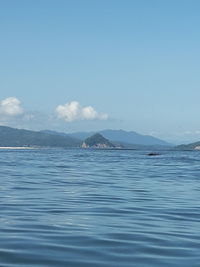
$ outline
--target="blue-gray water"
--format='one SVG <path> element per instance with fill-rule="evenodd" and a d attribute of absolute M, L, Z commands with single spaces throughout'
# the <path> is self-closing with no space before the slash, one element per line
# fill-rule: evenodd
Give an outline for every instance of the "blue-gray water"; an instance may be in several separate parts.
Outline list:
<path fill-rule="evenodd" d="M 148 157 L 145 151 L 101 150 L 62 150 L 45 149 L 41 150 L 0 150 L 0 266 L 67 266 L 71 267 L 118 266 L 122 267 L 131 266 L 200 266 L 200 152 L 163 151 L 160 156 Z"/>

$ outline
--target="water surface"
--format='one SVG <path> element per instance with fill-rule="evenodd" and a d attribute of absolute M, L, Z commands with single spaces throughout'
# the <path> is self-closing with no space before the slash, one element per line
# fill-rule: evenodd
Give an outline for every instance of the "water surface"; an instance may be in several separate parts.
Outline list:
<path fill-rule="evenodd" d="M 7 150 L 0 150 L 0 266 L 88 266 L 128 266 L 200 266 L 200 152 L 168 151 L 163 151 L 160 156 L 148 157 L 146 151 L 122 150 L 93 150 L 73 149 L 69 150 L 59 149 Z"/>

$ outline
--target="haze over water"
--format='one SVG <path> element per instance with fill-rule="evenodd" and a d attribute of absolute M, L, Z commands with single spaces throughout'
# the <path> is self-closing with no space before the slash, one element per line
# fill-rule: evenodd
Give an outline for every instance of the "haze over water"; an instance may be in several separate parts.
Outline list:
<path fill-rule="evenodd" d="M 0 211 L 0 266 L 124 266 L 199 266 L 200 258 L 199 252 L 200 248 L 200 202 L 199 198 L 200 186 L 199 182 L 200 172 L 200 155 L 198 151 L 163 151 L 159 157 L 148 157 L 146 151 L 116 150 L 51 149 L 25 150 L 5 150 L 0 150 Z"/>

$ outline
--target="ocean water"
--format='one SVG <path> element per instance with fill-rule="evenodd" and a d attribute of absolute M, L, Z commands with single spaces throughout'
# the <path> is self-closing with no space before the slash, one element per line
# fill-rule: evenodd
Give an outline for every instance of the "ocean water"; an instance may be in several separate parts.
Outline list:
<path fill-rule="evenodd" d="M 116 267 L 137 266 L 200 266 L 200 152 L 170 151 L 162 151 L 160 156 L 151 157 L 147 156 L 148 151 L 120 150 L 49 149 L 11 150 L 1 149 L 0 154 L 0 266 L 60 266 L 79 267 L 112 266 Z"/>

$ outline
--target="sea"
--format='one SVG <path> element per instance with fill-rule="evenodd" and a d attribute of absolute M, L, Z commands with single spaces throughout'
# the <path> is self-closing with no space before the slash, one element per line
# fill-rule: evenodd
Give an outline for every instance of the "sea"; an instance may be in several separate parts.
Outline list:
<path fill-rule="evenodd" d="M 148 153 L 155 151 L 84 149 L 0 149 L 0 266 L 36 266 L 103 267 L 162 266 L 193 267 L 200 266 L 200 151 L 159 151 L 160 155 L 148 157 Z"/>

